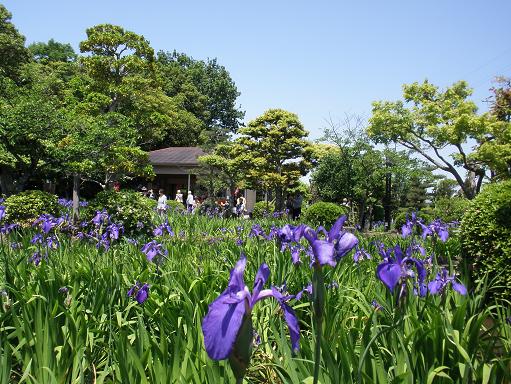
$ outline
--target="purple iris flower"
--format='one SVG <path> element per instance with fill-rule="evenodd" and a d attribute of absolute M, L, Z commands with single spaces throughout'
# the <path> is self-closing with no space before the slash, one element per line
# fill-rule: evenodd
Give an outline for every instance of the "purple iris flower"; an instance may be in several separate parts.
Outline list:
<path fill-rule="evenodd" d="M 425 238 L 429 235 L 431 235 L 436 234 L 442 242 L 446 242 L 449 236 L 448 228 L 446 224 L 441 221 L 442 220 L 436 219 L 438 220 L 435 220 L 427 226 L 421 223 L 420 224 L 423 230 L 422 237 Z"/>
<path fill-rule="evenodd" d="M 153 240 L 143 246 L 141 250 L 146 256 L 148 261 L 152 261 L 157 255 L 164 256 L 168 255 L 168 251 L 164 248 L 162 244 L 158 243 L 154 240 Z"/>
<path fill-rule="evenodd" d="M 39 243 L 42 244 L 43 240 L 43 235 L 38 233 L 33 236 L 33 237 L 30 241 L 31 244 L 35 244 Z"/>
<path fill-rule="evenodd" d="M 92 222 L 97 226 L 101 226 L 99 225 L 104 224 L 108 223 L 109 219 L 109 216 L 105 209 L 101 210 L 103 211 L 96 211 L 96 214 L 92 220 Z"/>
<path fill-rule="evenodd" d="M 162 236 L 167 232 L 170 236 L 174 236 L 174 233 L 171 227 L 168 222 L 169 221 L 165 221 L 164 223 L 159 226 L 156 227 L 153 231 L 154 236 L 158 237 Z"/>
<path fill-rule="evenodd" d="M 402 237 L 405 238 L 411 235 L 413 231 L 413 227 L 418 223 L 418 218 L 416 212 L 412 212 L 410 220 L 407 215 L 407 219 L 406 222 L 402 227 Z"/>
<path fill-rule="evenodd" d="M 360 247 L 360 249 L 357 245 L 356 250 L 353 256 L 353 259 L 355 263 L 359 263 L 361 260 L 366 259 L 368 260 L 371 259 L 371 256 L 364 248 Z"/>
<path fill-rule="evenodd" d="M 32 254 L 33 255 L 29 258 L 29 262 L 33 263 L 36 266 L 38 266 L 42 260 L 43 258 L 42 254 L 39 252 L 37 251 Z M 45 256 L 44 258 L 46 258 Z"/>
<path fill-rule="evenodd" d="M 286 302 L 295 296 L 284 295 L 274 287 L 270 289 L 263 289 L 270 273 L 269 267 L 264 263 L 259 267 L 255 279 L 252 294 L 245 284 L 243 277 L 247 259 L 243 255 L 231 271 L 228 286 L 209 306 L 208 312 L 203 320 L 202 325 L 206 350 L 211 359 L 220 360 L 228 358 L 231 353 L 239 331 L 245 316 L 251 316 L 251 312 L 255 304 L 264 298 L 273 297 L 277 300 L 283 310 L 285 319 L 289 329 L 293 351 L 297 351 L 299 347 L 299 329 L 298 320 L 293 310 Z"/>
<path fill-rule="evenodd" d="M 467 291 L 466 287 L 461 283 L 456 281 L 455 275 L 448 275 L 447 269 L 443 268 L 436 276 L 434 280 L 428 283 L 428 289 L 430 293 L 434 295 L 437 294 L 441 294 L 445 289 L 449 283 L 451 284 L 453 289 L 457 292 L 462 295 L 466 295 Z"/>
<path fill-rule="evenodd" d="M 0 227 L 0 233 L 3 234 L 8 234 L 18 227 L 18 224 L 13 223 L 11 224 L 5 224 Z"/>
<path fill-rule="evenodd" d="M 240 238 L 236 240 L 236 245 L 238 246 L 242 246 L 244 242 L 242 242 L 244 241 Z"/>
<path fill-rule="evenodd" d="M 0 220 L 2 220 L 5 214 L 6 207 L 4 206 L 0 206 Z"/>
<path fill-rule="evenodd" d="M 291 246 L 290 248 L 292 261 L 294 265 L 298 265 L 301 264 L 300 255 L 301 247 L 299 246 Z"/>
<path fill-rule="evenodd" d="M 105 232 L 106 236 L 110 238 L 111 239 L 115 240 L 119 238 L 119 234 L 123 231 L 123 227 L 114 223 L 112 223 L 106 227 Z"/>
<path fill-rule="evenodd" d="M 358 239 L 352 234 L 348 232 L 342 231 L 343 225 L 347 218 L 345 215 L 339 218 L 333 225 L 328 233 L 321 227 L 316 231 L 309 227 L 305 227 L 303 230 L 303 235 L 309 242 L 311 246 L 314 258 L 313 263 L 318 263 L 322 266 L 326 264 L 331 265 L 333 268 L 339 260 L 355 247 L 358 243 Z M 326 239 L 318 239 L 318 232 L 324 232 L 326 235 Z"/>
<path fill-rule="evenodd" d="M 258 237 L 260 236 L 264 238 L 266 236 L 264 231 L 260 224 L 254 224 L 251 229 L 249 235 L 250 238 L 254 237 Z"/>
<path fill-rule="evenodd" d="M 143 304 L 147 299 L 148 298 L 150 285 L 146 283 L 143 284 L 139 282 L 138 282 L 130 288 L 127 293 L 128 298 L 129 297 L 133 297 L 139 304 Z"/>
<path fill-rule="evenodd" d="M 58 240 L 56 236 L 48 236 L 46 240 L 48 248 L 53 249 L 54 249 L 58 248 L 59 244 Z"/>
<path fill-rule="evenodd" d="M 411 247 L 407 248 L 405 256 L 398 244 L 392 249 L 386 250 L 384 253 L 384 261 L 377 266 L 376 275 L 386 286 L 392 292 L 397 284 L 401 281 L 402 285 L 402 291 L 404 290 L 406 283 L 406 279 L 410 278 L 414 279 L 416 276 L 412 268 L 415 267 L 417 274 L 417 281 L 419 285 L 419 292 L 420 296 L 424 296 L 426 293 L 426 287 L 424 283 L 426 275 L 426 271 L 424 267 L 423 262 L 415 258 L 411 257 L 412 251 Z M 393 258 L 391 255 L 391 250 L 393 251 Z"/>

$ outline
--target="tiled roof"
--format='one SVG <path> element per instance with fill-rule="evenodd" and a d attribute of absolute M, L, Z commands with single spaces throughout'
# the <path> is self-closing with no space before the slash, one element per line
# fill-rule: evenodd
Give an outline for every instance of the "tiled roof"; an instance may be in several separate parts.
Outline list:
<path fill-rule="evenodd" d="M 194 166 L 198 166 L 197 157 L 201 156 L 205 154 L 200 147 L 170 147 L 149 152 L 149 160 L 152 165 Z"/>

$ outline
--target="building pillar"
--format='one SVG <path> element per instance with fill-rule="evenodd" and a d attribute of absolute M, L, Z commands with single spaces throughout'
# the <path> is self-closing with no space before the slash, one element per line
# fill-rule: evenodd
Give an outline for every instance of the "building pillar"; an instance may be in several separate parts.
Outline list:
<path fill-rule="evenodd" d="M 191 189 L 191 180 L 190 173 L 187 174 L 188 179 L 187 183 L 188 187 L 187 191 L 190 191 Z"/>

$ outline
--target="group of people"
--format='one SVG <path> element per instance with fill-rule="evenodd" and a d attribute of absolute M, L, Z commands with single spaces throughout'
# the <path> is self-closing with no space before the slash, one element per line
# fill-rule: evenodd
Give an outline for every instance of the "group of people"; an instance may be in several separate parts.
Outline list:
<path fill-rule="evenodd" d="M 182 194 L 181 190 L 177 190 L 175 198 L 175 202 L 176 201 L 182 204 L 183 204 L 188 211 L 192 211 L 196 208 L 197 202 L 197 201 L 194 197 L 191 191 L 188 191 L 188 193 L 186 199 L 184 199 L 183 192 Z"/>
<path fill-rule="evenodd" d="M 197 202 L 193 195 L 191 191 L 188 191 L 186 199 L 184 199 L 182 192 L 178 189 L 174 200 L 184 205 L 187 210 L 192 211 L 196 208 Z M 165 193 L 164 189 L 159 189 L 157 199 L 157 210 L 159 214 L 165 213 L 168 207 L 167 203 L 168 199 Z M 140 191 L 141 191 L 142 195 L 148 198 L 156 199 L 153 189 L 147 189 L 146 187 L 142 187 Z"/>

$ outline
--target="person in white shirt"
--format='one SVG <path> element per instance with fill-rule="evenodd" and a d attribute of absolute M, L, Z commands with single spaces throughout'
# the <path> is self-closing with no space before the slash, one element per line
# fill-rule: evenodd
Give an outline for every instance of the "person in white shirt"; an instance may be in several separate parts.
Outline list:
<path fill-rule="evenodd" d="M 167 198 L 165 194 L 163 189 L 160 189 L 159 192 L 159 196 L 157 206 L 157 210 L 160 215 L 164 214 L 166 212 L 167 208 Z"/>
<path fill-rule="evenodd" d="M 188 211 L 190 212 L 193 210 L 195 203 L 194 197 L 191 191 L 188 191 L 188 193 L 186 201 Z"/>
<path fill-rule="evenodd" d="M 176 197 L 175 196 L 175 201 L 180 202 L 178 203 L 184 204 L 183 199 L 183 195 L 180 190 L 177 190 Z"/>

